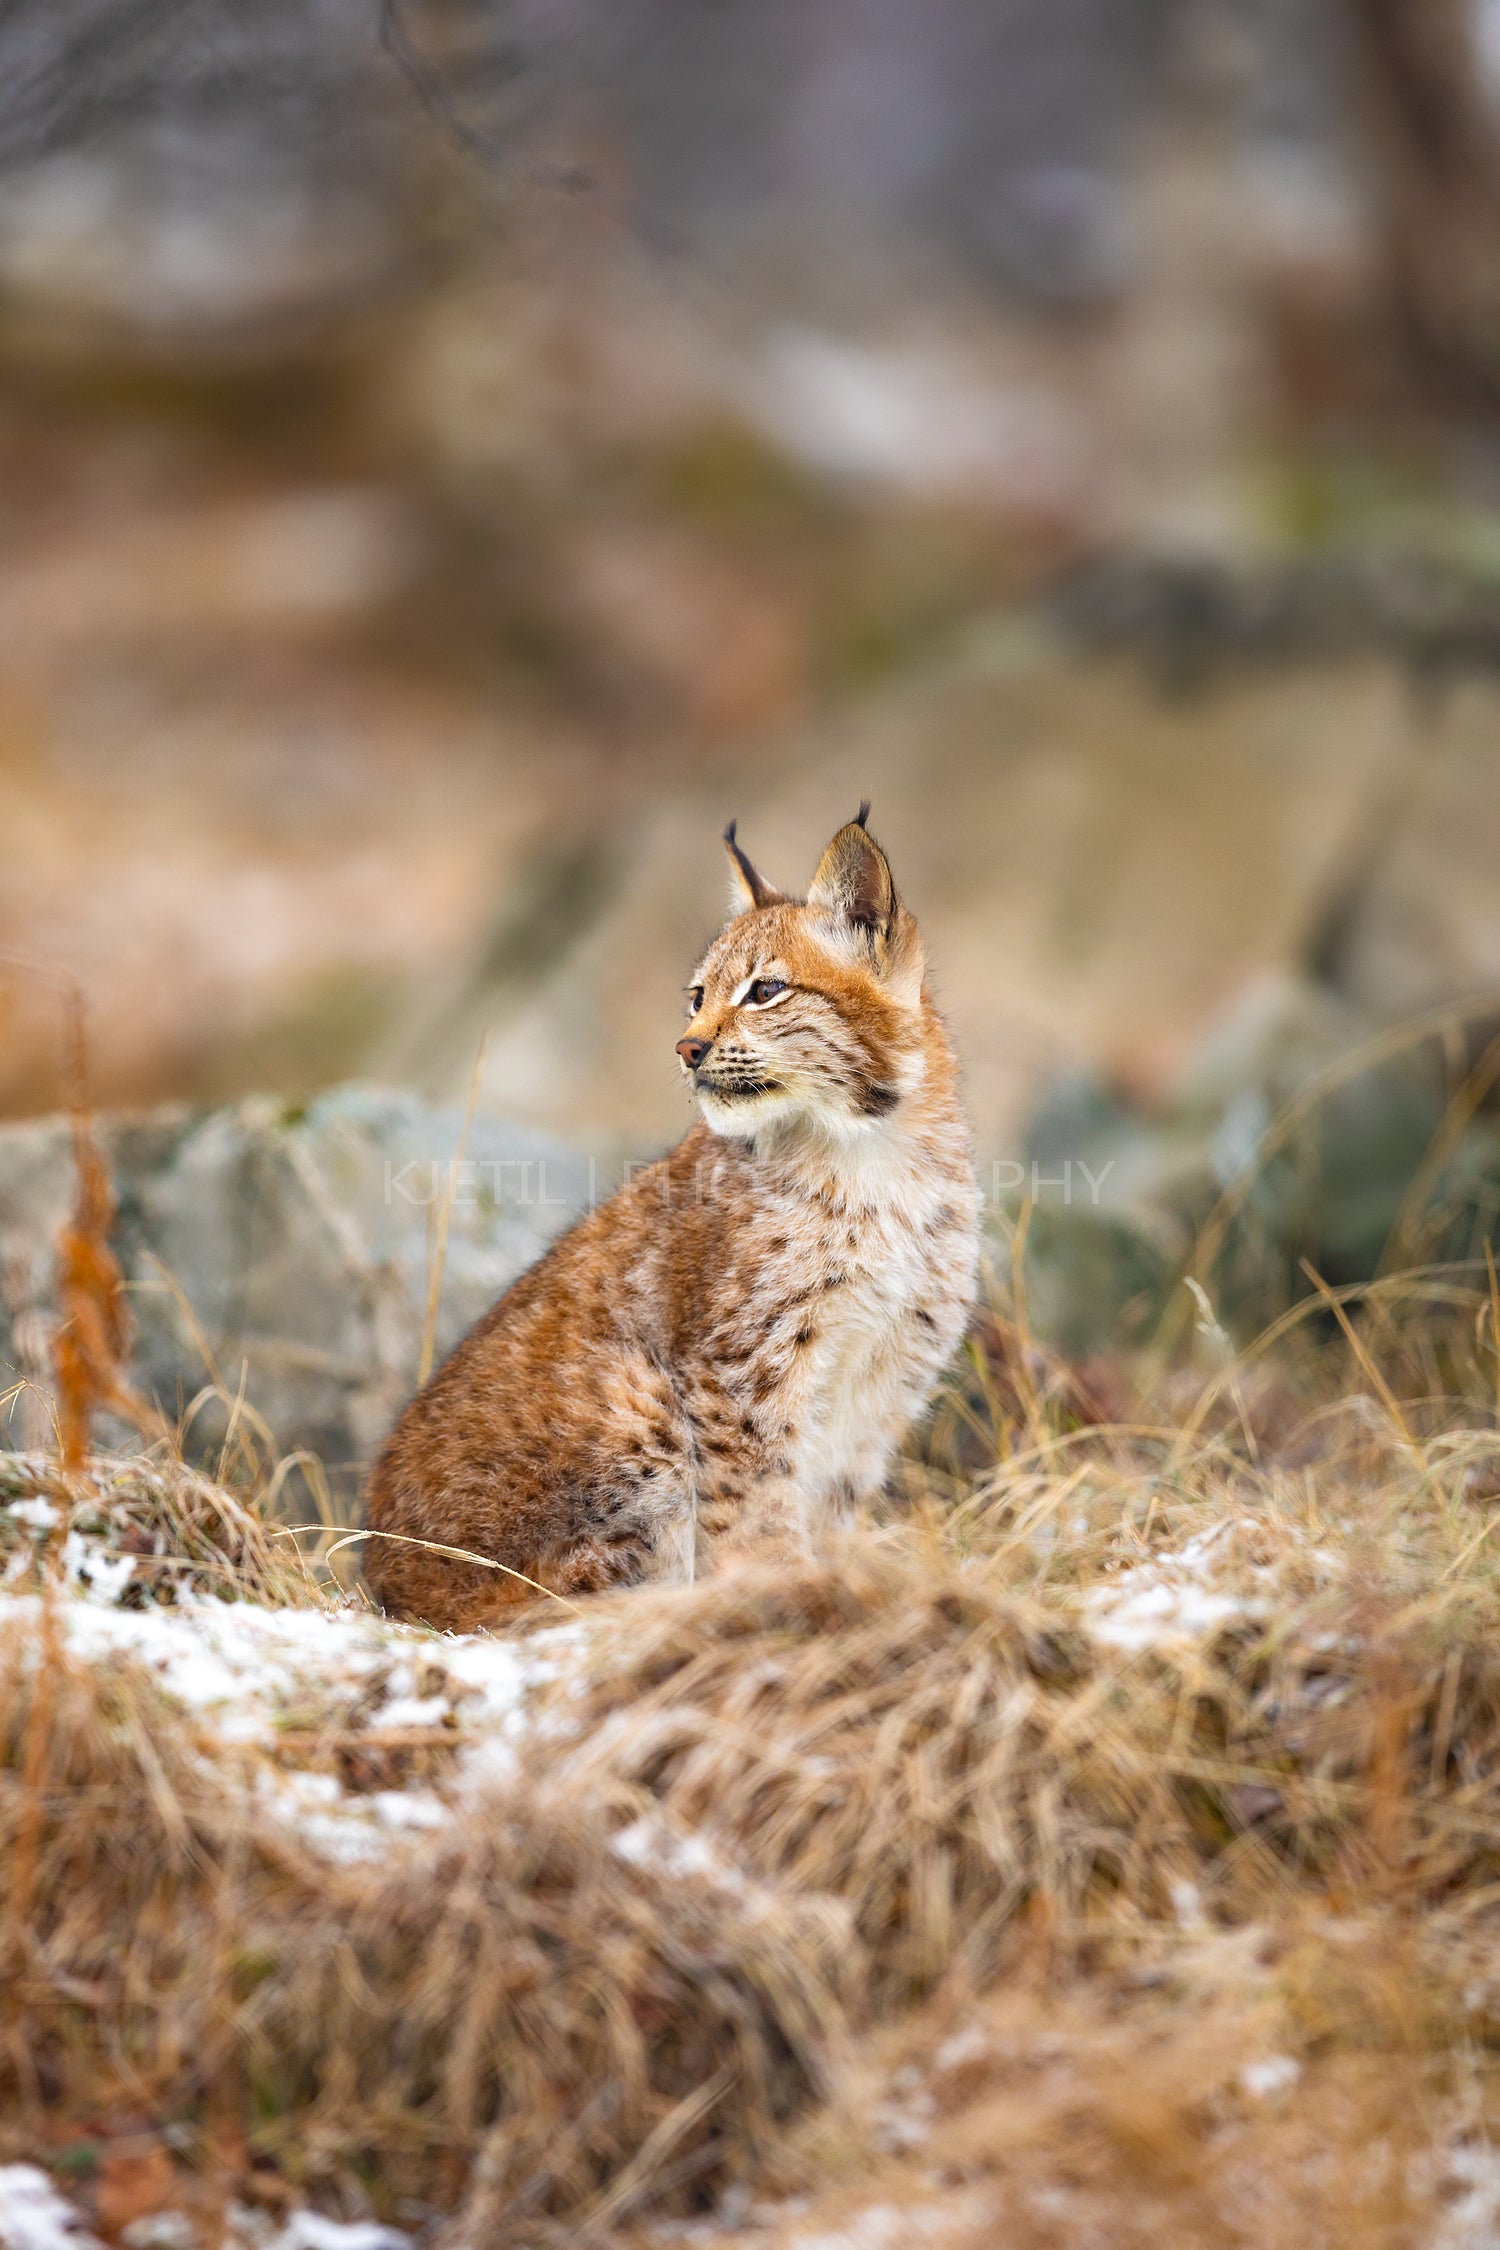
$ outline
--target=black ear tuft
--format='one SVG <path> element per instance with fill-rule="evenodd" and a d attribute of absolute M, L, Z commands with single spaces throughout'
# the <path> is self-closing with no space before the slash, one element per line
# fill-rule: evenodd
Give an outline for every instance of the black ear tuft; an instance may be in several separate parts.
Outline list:
<path fill-rule="evenodd" d="M 747 904 L 758 908 L 781 902 L 784 895 L 759 874 L 737 842 L 737 821 L 732 819 L 723 831 L 723 839 L 732 867 L 731 900 L 731 913 L 735 914 L 744 910 Z"/>
<path fill-rule="evenodd" d="M 867 826 L 871 805 L 871 800 L 865 799 L 861 802 L 853 824 L 863 828 Z"/>

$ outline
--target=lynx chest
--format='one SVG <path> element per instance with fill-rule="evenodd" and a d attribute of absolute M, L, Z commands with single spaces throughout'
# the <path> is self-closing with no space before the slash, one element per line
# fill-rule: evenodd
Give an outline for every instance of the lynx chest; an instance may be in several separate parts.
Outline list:
<path fill-rule="evenodd" d="M 797 1272 L 763 1276 L 765 1356 L 760 1382 L 781 1371 L 769 1401 L 786 1428 L 792 1474 L 812 1504 L 835 1505 L 872 1494 L 883 1483 L 891 1451 L 924 1403 L 964 1331 L 973 1297 L 977 1256 L 975 1191 L 966 1165 L 866 1181 L 820 1201 L 803 1232 Z"/>

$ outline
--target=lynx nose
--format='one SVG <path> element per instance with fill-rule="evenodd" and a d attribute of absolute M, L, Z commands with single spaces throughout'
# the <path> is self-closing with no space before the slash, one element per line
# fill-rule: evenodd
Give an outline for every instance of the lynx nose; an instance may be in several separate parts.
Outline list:
<path fill-rule="evenodd" d="M 696 1069 L 708 1052 L 712 1042 L 708 1039 L 694 1036 L 687 1036 L 676 1043 L 676 1051 L 689 1069 Z"/>

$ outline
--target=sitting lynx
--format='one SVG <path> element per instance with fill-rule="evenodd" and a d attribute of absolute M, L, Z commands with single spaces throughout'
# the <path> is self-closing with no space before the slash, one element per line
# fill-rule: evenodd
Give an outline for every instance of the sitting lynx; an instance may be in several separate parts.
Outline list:
<path fill-rule="evenodd" d="M 798 1550 L 820 1519 L 879 1493 L 895 1448 L 964 1331 L 976 1280 L 978 1196 L 951 1049 L 925 982 L 922 940 L 861 811 L 830 843 L 803 903 L 764 881 L 726 831 L 733 884 L 731 918 L 696 970 L 678 1057 L 703 1114 L 679 1145 L 574 1226 L 482 1318 L 403 1413 L 373 1470 L 368 1516 L 367 1559 L 370 1586 L 391 1613 L 463 1631 L 493 1624 L 542 1587 L 570 1595 L 652 1578 L 686 1580 L 715 1536 L 756 1526 Z M 462 1548 L 506 1566 L 496 1571 L 434 1553 L 413 1540 Z"/>

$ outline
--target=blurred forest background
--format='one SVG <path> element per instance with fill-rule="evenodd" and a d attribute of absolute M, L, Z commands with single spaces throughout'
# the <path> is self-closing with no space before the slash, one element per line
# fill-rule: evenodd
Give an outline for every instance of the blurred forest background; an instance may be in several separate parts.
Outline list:
<path fill-rule="evenodd" d="M 486 1030 L 481 1108 L 610 1162 L 662 1146 L 688 1120 L 672 1056 L 684 972 L 721 907 L 718 831 L 731 813 L 768 871 L 793 885 L 861 795 L 927 928 L 994 1184 L 1087 1160 L 1120 1235 L 1054 1323 L 1084 1347 L 1168 1258 L 1163 1212 L 1202 1213 L 1298 1087 L 1333 1066 L 1319 1149 L 1270 1174 L 1261 1209 L 1284 1268 L 1366 1273 L 1390 1250 L 1470 1252 L 1497 1208 L 1490 995 L 1500 980 L 1500 7 L 1454 0 L 438 0 L 8 0 L 0 24 L 0 946 L 82 982 L 94 1098 L 117 1107 L 383 1082 L 461 1105 Z M 20 972 L 0 984 L 0 1113 L 39 1117 L 64 1099 L 55 994 Z M 1344 1078 L 1338 1060 L 1423 1010 L 1441 1031 Z"/>

